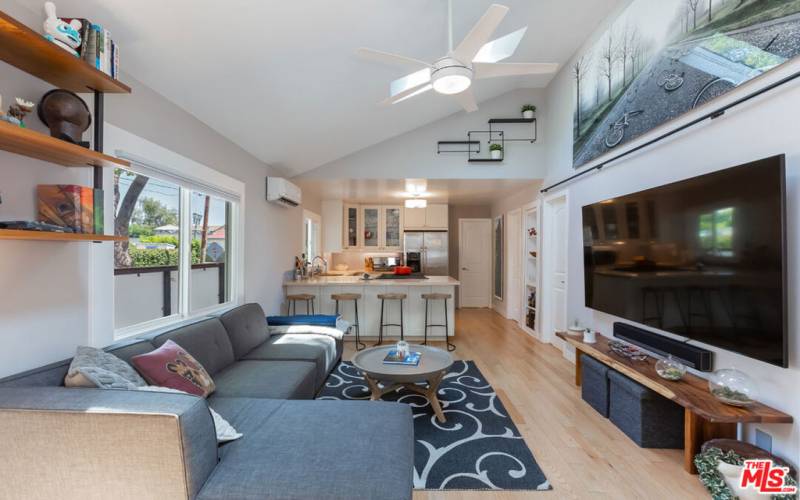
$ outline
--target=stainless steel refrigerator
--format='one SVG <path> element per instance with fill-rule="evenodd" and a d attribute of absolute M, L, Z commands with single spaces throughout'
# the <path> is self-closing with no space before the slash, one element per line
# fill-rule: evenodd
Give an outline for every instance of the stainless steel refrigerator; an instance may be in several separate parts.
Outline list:
<path fill-rule="evenodd" d="M 448 231 L 406 231 L 404 235 L 404 252 L 406 265 L 411 267 L 415 272 L 419 272 L 429 276 L 449 276 L 448 244 Z"/>

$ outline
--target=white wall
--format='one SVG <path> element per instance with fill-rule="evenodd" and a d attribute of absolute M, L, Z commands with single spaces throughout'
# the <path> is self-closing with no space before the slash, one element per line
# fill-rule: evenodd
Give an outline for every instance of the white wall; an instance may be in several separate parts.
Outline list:
<path fill-rule="evenodd" d="M 634 155 L 564 187 L 569 193 L 568 319 L 578 318 L 584 323 L 606 334 L 610 334 L 612 325 L 618 318 L 588 309 L 584 306 L 584 291 L 581 219 L 581 207 L 593 202 L 695 176 L 781 153 L 786 153 L 787 165 L 788 232 L 789 344 L 790 368 L 784 369 L 706 345 L 699 344 L 715 352 L 715 366 L 719 368 L 733 366 L 748 373 L 758 381 L 763 402 L 800 418 L 800 399 L 797 388 L 800 381 L 800 343 L 798 339 L 799 320 L 796 306 L 800 291 L 800 267 L 797 260 L 800 248 L 800 143 L 797 139 L 797 111 L 800 107 L 800 85 L 793 83 L 767 94 L 711 122 L 706 122 Z M 547 162 L 549 166 L 545 186 L 575 173 L 572 167 L 572 118 L 574 95 L 570 71 L 566 68 L 553 81 L 547 91 L 547 101 L 549 106 Z M 797 424 L 746 425 L 745 436 L 752 441 L 756 426 L 773 435 L 773 451 L 795 463 L 800 463 L 800 431 Z M 799 63 L 770 75 L 772 79 L 800 69 Z M 720 101 L 724 102 L 744 95 L 752 85 L 738 90 Z"/>
<path fill-rule="evenodd" d="M 0 377 L 70 356 L 78 344 L 104 345 L 112 341 L 110 314 L 94 315 L 96 311 L 113 311 L 113 295 L 99 292 L 97 284 L 110 277 L 113 270 L 110 245 L 13 241 L 0 241 L 0 281 L 4 286 L 0 302 Z M 284 273 L 292 268 L 292 256 L 298 253 L 302 245 L 302 208 L 287 209 L 266 203 L 264 177 L 274 173 L 270 168 L 181 109 L 124 73 L 121 79 L 133 88 L 132 95 L 107 95 L 105 103 L 105 121 L 244 182 L 246 186 L 245 227 L 245 300 L 259 302 L 269 314 L 278 312 L 283 297 L 282 282 Z M 37 184 L 70 183 L 92 185 L 91 169 L 71 169 L 0 151 L 0 192 L 4 201 L 0 208 L 0 220 L 33 219 L 35 215 L 35 188 Z M 0 91 L 4 97 L 4 109 L 16 95 L 37 102 L 50 85 L 0 62 Z M 39 12 L 32 12 L 9 0 L 0 0 L 0 9 L 37 30 L 42 20 Z M 31 128 L 45 131 L 34 112 L 26 121 Z M 112 171 L 107 169 L 105 189 L 110 194 Z M 106 195 L 106 214 L 111 213 L 111 195 Z M 92 96 L 81 95 L 92 106 Z"/>
<path fill-rule="evenodd" d="M 460 112 L 443 119 L 380 143 L 302 174 L 300 177 L 319 178 L 448 178 L 455 179 L 492 178 L 543 178 L 545 173 L 545 137 L 542 124 L 549 119 L 543 89 L 521 89 L 503 95 L 480 104 L 479 110 L 472 113 Z M 437 141 L 452 140 L 467 140 L 467 132 L 471 130 L 488 130 L 487 120 L 491 118 L 519 118 L 521 105 L 528 103 L 537 105 L 538 142 L 534 144 L 527 142 L 506 142 L 505 159 L 502 163 L 467 163 L 467 153 L 437 154 Z M 531 125 L 513 124 L 500 127 L 510 138 L 527 137 L 532 133 Z M 485 140 L 488 134 L 478 136 Z M 484 142 L 482 152 L 488 146 Z"/>

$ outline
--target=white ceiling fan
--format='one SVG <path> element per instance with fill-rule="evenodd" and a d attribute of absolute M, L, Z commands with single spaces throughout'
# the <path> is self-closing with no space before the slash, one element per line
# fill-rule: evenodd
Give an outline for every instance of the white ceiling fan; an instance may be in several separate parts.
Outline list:
<path fill-rule="evenodd" d="M 493 4 L 457 47 L 453 48 L 453 37 L 452 0 L 448 0 L 448 22 L 449 50 L 447 55 L 430 64 L 417 59 L 367 48 L 359 48 L 356 52 L 359 56 L 383 63 L 396 64 L 418 69 L 414 72 L 390 83 L 390 96 L 379 104 L 385 105 L 397 103 L 432 89 L 441 94 L 454 95 L 463 108 L 468 112 L 476 111 L 478 107 L 471 89 L 472 80 L 496 77 L 555 73 L 559 65 L 555 63 L 498 63 L 514 54 L 528 27 L 518 30 L 489 42 L 488 40 L 510 9 L 504 5 Z"/>

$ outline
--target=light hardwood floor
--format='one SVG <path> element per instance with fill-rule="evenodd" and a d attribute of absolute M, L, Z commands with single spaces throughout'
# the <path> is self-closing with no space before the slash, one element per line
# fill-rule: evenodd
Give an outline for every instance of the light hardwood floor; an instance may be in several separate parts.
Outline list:
<path fill-rule="evenodd" d="M 495 389 L 553 487 L 551 492 L 432 492 L 416 491 L 414 500 L 489 499 L 555 498 L 628 499 L 675 499 L 710 498 L 697 478 L 682 470 L 682 450 L 641 449 L 606 419 L 581 400 L 579 390 L 574 384 L 574 365 L 562 357 L 561 351 L 551 345 L 539 342 L 520 329 L 515 322 L 507 320 L 493 311 L 480 309 L 460 309 L 456 315 L 456 358 L 473 360 Z M 347 342 L 344 359 L 350 359 L 354 351 L 354 344 Z"/>

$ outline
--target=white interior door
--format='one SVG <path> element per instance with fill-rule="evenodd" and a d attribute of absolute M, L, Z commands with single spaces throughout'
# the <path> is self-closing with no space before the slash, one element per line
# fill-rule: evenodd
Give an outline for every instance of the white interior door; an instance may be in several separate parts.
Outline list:
<path fill-rule="evenodd" d="M 521 242 L 521 209 L 517 209 L 507 213 L 506 220 L 506 284 L 507 288 L 506 293 L 506 317 L 515 321 L 521 322 L 522 291 L 522 282 L 521 277 L 523 272 L 521 262 L 522 253 Z"/>
<path fill-rule="evenodd" d="M 492 219 L 459 219 L 459 280 L 461 284 L 459 288 L 460 298 L 460 307 L 490 307 L 491 303 L 492 228 Z"/>
<path fill-rule="evenodd" d="M 567 324 L 567 267 L 568 245 L 568 211 L 567 196 L 564 194 L 544 201 L 544 225 L 542 233 L 545 251 L 543 255 L 544 275 L 542 305 L 544 309 L 542 340 L 552 342 L 555 337 L 553 332 L 566 330 Z"/>

